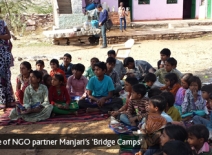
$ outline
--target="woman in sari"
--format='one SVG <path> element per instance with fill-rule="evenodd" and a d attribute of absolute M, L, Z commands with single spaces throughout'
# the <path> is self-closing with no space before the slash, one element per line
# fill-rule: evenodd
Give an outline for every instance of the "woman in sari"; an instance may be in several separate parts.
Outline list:
<path fill-rule="evenodd" d="M 5 22 L 2 20 L 0 20 L 0 110 L 3 109 L 5 110 L 7 106 L 9 106 L 15 101 L 11 84 L 11 73 L 10 68 L 12 61 L 12 56 L 8 42 L 11 37 L 10 33 Z"/>

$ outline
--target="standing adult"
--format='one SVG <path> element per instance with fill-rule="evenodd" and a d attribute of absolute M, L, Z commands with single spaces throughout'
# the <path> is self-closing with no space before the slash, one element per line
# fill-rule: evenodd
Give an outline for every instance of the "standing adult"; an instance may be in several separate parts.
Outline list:
<path fill-rule="evenodd" d="M 10 48 L 8 42 L 8 41 L 11 37 L 10 33 L 5 22 L 6 21 L 0 20 L 0 110 L 2 109 L 6 110 L 6 106 L 8 106 L 15 101 L 11 84 L 11 74 L 10 67 L 12 60 L 12 58 Z"/>
<path fill-rule="evenodd" d="M 99 26 L 101 26 L 101 32 L 102 30 L 101 34 L 102 33 L 103 44 L 101 48 L 106 48 L 107 46 L 106 31 L 106 22 L 108 18 L 108 14 L 107 10 L 103 9 L 101 4 L 98 4 L 97 6 L 97 10 L 100 12 L 99 17 Z"/>
<path fill-rule="evenodd" d="M 120 4 L 120 8 L 119 6 L 118 11 L 120 22 L 120 31 L 124 32 L 123 31 L 122 25 L 122 21 L 124 21 L 124 29 L 126 32 L 126 20 L 125 16 L 127 15 L 125 11 L 125 8 L 123 7 L 124 5 L 122 1 Z"/>

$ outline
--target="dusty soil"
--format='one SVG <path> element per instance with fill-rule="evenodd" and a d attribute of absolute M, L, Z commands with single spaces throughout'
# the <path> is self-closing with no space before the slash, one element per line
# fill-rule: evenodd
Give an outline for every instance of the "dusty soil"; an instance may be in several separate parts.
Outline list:
<path fill-rule="evenodd" d="M 190 72 L 200 76 L 203 81 L 208 81 L 212 76 L 212 64 L 211 60 L 212 42 L 212 36 L 207 36 L 207 37 L 195 39 L 185 40 L 165 40 L 157 41 L 155 40 L 143 41 L 134 45 L 130 55 L 137 60 L 145 60 L 149 62 L 156 68 L 157 62 L 160 58 L 160 50 L 164 48 L 168 48 L 172 51 L 172 55 L 170 55 L 178 60 L 178 64 L 177 68 L 183 73 Z M 21 38 L 21 40 L 14 42 L 13 53 L 14 57 L 23 57 L 21 58 L 36 56 L 45 56 L 49 57 L 49 60 L 53 57 L 58 58 L 64 55 L 64 53 L 70 53 L 72 56 L 72 63 L 83 63 L 87 68 L 89 65 L 91 57 L 98 57 L 101 61 L 105 61 L 107 57 L 107 51 L 111 48 L 104 49 L 100 49 L 99 46 L 90 46 L 81 44 L 74 46 L 56 46 L 29 40 Z M 61 124 L 45 125 L 30 125 L 8 126 L 0 127 L 0 134 L 13 133 L 33 133 L 31 134 L 40 133 L 59 133 L 63 134 L 67 133 L 71 133 L 75 134 L 80 133 L 86 134 L 85 133 L 91 134 L 96 133 L 113 133 L 108 127 L 109 118 L 108 120 L 96 122 L 72 123 Z M 54 155 L 79 154 L 89 154 L 87 155 L 98 154 L 107 155 L 118 154 L 118 149 L 108 149 L 106 150 L 39 150 L 38 155 L 47 155 L 49 154 Z M 19 66 L 22 61 L 15 61 L 15 66 L 11 68 L 12 74 L 12 84 L 15 89 L 15 81 L 16 77 L 19 73 Z M 1 150 L 1 154 L 16 155 L 24 155 L 26 150 Z M 50 72 L 49 61 L 46 61 L 45 60 L 45 68 Z M 35 68 L 35 61 L 30 61 L 34 70 Z"/>

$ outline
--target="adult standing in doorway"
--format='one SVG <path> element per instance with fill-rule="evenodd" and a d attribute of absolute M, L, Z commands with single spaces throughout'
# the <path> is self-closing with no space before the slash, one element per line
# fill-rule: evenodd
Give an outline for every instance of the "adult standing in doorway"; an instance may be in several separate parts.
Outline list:
<path fill-rule="evenodd" d="M 6 21 L 0 20 L 0 111 L 1 109 L 5 110 L 7 106 L 9 106 L 15 101 L 11 84 L 11 75 L 10 68 L 12 60 L 12 58 L 9 43 L 8 41 L 11 37 L 10 33 L 5 22 Z"/>
<path fill-rule="evenodd" d="M 106 31 L 106 22 L 108 18 L 108 14 L 107 10 L 103 9 L 101 4 L 98 4 L 97 6 L 97 10 L 100 12 L 99 17 L 99 26 L 101 26 L 101 32 L 102 30 L 101 34 L 102 33 L 103 44 L 101 48 L 106 48 L 107 46 Z"/>
<path fill-rule="evenodd" d="M 122 1 L 120 4 L 120 8 L 119 6 L 118 11 L 120 22 L 120 31 L 124 32 L 123 31 L 122 25 L 122 21 L 124 21 L 124 29 L 126 32 L 126 20 L 125 16 L 127 16 L 126 11 L 125 13 L 125 9 L 124 6 L 123 8 L 124 4 Z"/>

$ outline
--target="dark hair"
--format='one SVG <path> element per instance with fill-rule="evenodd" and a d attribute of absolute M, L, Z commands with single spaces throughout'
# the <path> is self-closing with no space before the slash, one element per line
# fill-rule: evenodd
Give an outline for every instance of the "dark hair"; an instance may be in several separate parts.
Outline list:
<path fill-rule="evenodd" d="M 171 51 L 167 48 L 165 48 L 161 50 L 160 53 L 161 54 L 165 55 L 169 57 L 170 57 L 171 53 Z"/>
<path fill-rule="evenodd" d="M 24 65 L 28 70 L 32 70 L 31 64 L 29 62 L 25 61 L 24 61 L 19 65 Z"/>
<path fill-rule="evenodd" d="M 83 64 L 79 63 L 74 65 L 74 70 L 79 71 L 83 73 L 85 69 L 85 66 Z"/>
<path fill-rule="evenodd" d="M 202 84 L 200 78 L 196 76 L 192 76 L 190 79 L 189 77 L 188 84 L 190 87 L 191 83 L 196 82 L 198 85 L 198 90 L 201 90 Z"/>
<path fill-rule="evenodd" d="M 112 64 L 110 63 L 116 64 L 116 59 L 112 57 L 108 57 L 106 61 L 106 63 Z"/>
<path fill-rule="evenodd" d="M 143 98 L 145 96 L 146 92 L 146 87 L 142 84 L 135 84 L 137 85 L 133 85 L 132 90 L 138 94 L 141 94 Z"/>
<path fill-rule="evenodd" d="M 135 77 L 129 77 L 129 76 L 124 80 L 132 86 L 135 85 L 139 83 L 138 79 Z"/>
<path fill-rule="evenodd" d="M 100 4 L 98 4 L 96 8 L 102 8 L 102 5 Z"/>
<path fill-rule="evenodd" d="M 38 79 L 40 79 L 39 83 L 43 82 L 42 81 L 42 73 L 39 71 L 35 70 L 35 71 L 30 72 L 35 75 L 34 76 Z"/>
<path fill-rule="evenodd" d="M 181 80 L 182 78 L 185 82 L 190 83 L 188 82 L 189 78 L 190 78 L 194 75 L 191 73 L 186 73 L 182 75 Z"/>
<path fill-rule="evenodd" d="M 54 74 L 55 78 L 61 82 L 64 82 L 64 78 L 63 75 L 59 74 L 55 74 L 55 76 Z"/>
<path fill-rule="evenodd" d="M 124 67 L 127 67 L 131 61 L 133 64 L 135 62 L 133 58 L 132 57 L 128 57 L 124 59 Z"/>
<path fill-rule="evenodd" d="M 64 57 L 66 57 L 70 59 L 72 59 L 72 56 L 70 54 L 66 53 L 65 55 L 64 53 Z"/>
<path fill-rule="evenodd" d="M 175 58 L 171 57 L 166 60 L 170 65 L 171 63 L 171 66 L 177 66 L 177 60 Z"/>
<path fill-rule="evenodd" d="M 110 54 L 116 55 L 116 54 L 115 50 L 110 50 L 106 53 L 109 55 Z"/>
<path fill-rule="evenodd" d="M 209 99 L 212 100 L 212 93 L 209 94 Z"/>
<path fill-rule="evenodd" d="M 150 98 L 154 96 L 160 95 L 162 92 L 160 89 L 156 88 L 151 88 L 148 92 L 148 97 Z"/>
<path fill-rule="evenodd" d="M 169 124 L 171 125 L 166 125 L 163 131 L 164 132 L 165 130 L 165 132 L 169 138 L 170 139 L 179 140 L 183 142 L 186 140 L 187 140 L 188 136 L 188 134 L 185 128 L 179 125 Z"/>
<path fill-rule="evenodd" d="M 49 77 L 52 77 L 48 74 L 47 74 L 43 76 L 43 81 L 46 86 L 46 81 L 47 81 Z"/>
<path fill-rule="evenodd" d="M 164 97 L 157 95 L 158 96 L 154 96 L 150 98 L 151 104 L 152 102 L 153 106 L 158 108 L 160 112 L 164 111 L 164 110 L 166 107 L 166 101 Z"/>
<path fill-rule="evenodd" d="M 52 64 L 56 64 L 58 68 L 59 66 L 59 61 L 56 59 L 52 59 L 50 62 L 50 66 L 52 62 Z"/>
<path fill-rule="evenodd" d="M 93 65 L 96 66 L 102 69 L 103 70 L 107 70 L 106 64 L 103 62 L 98 62 Z"/>
<path fill-rule="evenodd" d="M 208 93 L 208 94 L 212 93 L 212 84 L 208 84 L 210 85 L 204 85 L 201 89 L 201 91 L 204 91 Z"/>
<path fill-rule="evenodd" d="M 159 95 L 163 96 L 166 100 L 168 104 L 168 107 L 172 107 L 174 105 L 175 101 L 175 96 L 170 92 L 163 92 Z"/>
<path fill-rule="evenodd" d="M 71 68 L 71 70 L 75 70 L 75 65 L 77 64 L 73 64 Z"/>
<path fill-rule="evenodd" d="M 38 60 L 37 62 L 36 60 L 36 65 L 41 64 L 39 65 L 45 66 L 44 61 L 42 60 Z"/>
<path fill-rule="evenodd" d="M 192 151 L 190 147 L 187 143 L 180 141 L 167 141 L 169 142 L 165 143 L 163 147 L 162 146 L 163 153 L 166 153 L 166 155 L 192 155 Z"/>
<path fill-rule="evenodd" d="M 152 73 L 149 73 L 145 75 L 144 80 L 146 82 L 153 82 L 154 83 L 157 79 L 156 75 Z"/>
<path fill-rule="evenodd" d="M 194 125 L 188 128 L 187 131 L 188 135 L 190 135 L 194 136 L 198 139 L 203 138 L 205 143 L 206 141 L 207 143 L 209 136 L 209 131 L 205 125 L 197 124 L 195 125 Z"/>
<path fill-rule="evenodd" d="M 170 82 L 170 87 L 171 87 L 175 86 L 173 85 L 179 82 L 178 76 L 174 73 L 167 73 L 169 74 L 165 75 L 165 79 L 168 79 Z"/>
<path fill-rule="evenodd" d="M 95 57 L 93 57 L 93 59 L 92 57 L 90 61 L 94 60 L 95 62 L 99 62 L 99 59 Z"/>

